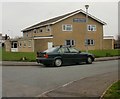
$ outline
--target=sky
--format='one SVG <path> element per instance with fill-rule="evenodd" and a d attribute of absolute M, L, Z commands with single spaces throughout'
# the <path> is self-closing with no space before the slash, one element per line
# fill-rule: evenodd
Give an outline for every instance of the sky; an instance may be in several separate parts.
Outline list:
<path fill-rule="evenodd" d="M 12 37 L 22 36 L 22 34 L 21 30 L 25 28 L 40 22 L 48 19 L 53 18 L 57 16 L 72 12 L 73 11 L 80 9 L 82 9 L 85 11 L 86 11 L 85 6 L 87 3 L 89 6 L 88 13 L 89 13 L 94 16 L 107 23 L 108 24 L 104 26 L 104 35 L 111 35 L 115 37 L 115 39 L 118 34 L 118 3 L 116 0 L 113 2 L 108 0 L 105 2 L 101 0 L 99 2 L 96 0 L 95 0 L 91 2 L 85 2 L 78 0 L 69 0 L 71 1 L 64 0 L 67 2 L 65 2 L 62 0 L 59 2 L 53 0 L 53 2 L 50 2 L 50 0 L 45 0 L 43 3 L 42 1 L 38 2 L 37 0 L 34 0 L 34 2 L 31 0 L 27 0 L 23 2 L 17 2 L 14 0 L 11 1 L 13 2 L 8 2 L 8 0 L 6 0 L 1 2 L 0 3 L 0 31 L 3 35 L 7 34 L 11 37 L 14 38 Z"/>

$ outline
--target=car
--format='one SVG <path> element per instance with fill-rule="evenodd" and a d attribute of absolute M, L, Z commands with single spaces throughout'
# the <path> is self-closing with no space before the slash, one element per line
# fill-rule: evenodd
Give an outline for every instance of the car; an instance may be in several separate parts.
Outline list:
<path fill-rule="evenodd" d="M 50 48 L 42 52 L 37 52 L 37 56 L 36 59 L 37 63 L 40 63 L 46 66 L 51 66 L 49 65 L 54 66 L 55 66 L 59 67 L 63 65 L 64 64 L 74 64 L 72 63 L 78 64 L 82 62 L 84 62 L 88 64 L 93 64 L 91 63 L 95 60 L 95 56 L 92 54 L 84 52 L 82 52 L 71 46 L 64 46 L 60 45 L 62 46 L 58 46 Z"/>

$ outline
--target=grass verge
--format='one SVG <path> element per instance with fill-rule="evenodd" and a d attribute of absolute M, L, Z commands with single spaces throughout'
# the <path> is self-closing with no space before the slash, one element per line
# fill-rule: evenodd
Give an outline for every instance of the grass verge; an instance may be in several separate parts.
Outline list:
<path fill-rule="evenodd" d="M 2 60 L 5 61 L 27 61 L 31 62 L 32 61 L 36 61 L 36 53 L 34 52 L 6 52 L 5 49 L 2 49 L 0 51 L 2 50 L 2 54 L 1 57 L 2 55 Z M 92 50 L 88 52 L 94 54 L 96 58 L 101 57 L 107 57 L 116 56 L 120 56 L 120 50 Z"/>
<path fill-rule="evenodd" d="M 89 52 L 95 55 L 96 58 L 101 57 L 109 57 L 116 56 L 120 56 L 120 49 L 116 49 L 112 50 L 90 50 Z"/>
<path fill-rule="evenodd" d="M 107 90 L 102 99 L 120 99 L 120 80 L 115 83 Z"/>
<path fill-rule="evenodd" d="M 29 61 L 30 62 L 35 61 L 36 57 L 36 53 L 32 52 L 6 52 L 3 48 L 2 53 L 2 60 L 5 61 Z"/>

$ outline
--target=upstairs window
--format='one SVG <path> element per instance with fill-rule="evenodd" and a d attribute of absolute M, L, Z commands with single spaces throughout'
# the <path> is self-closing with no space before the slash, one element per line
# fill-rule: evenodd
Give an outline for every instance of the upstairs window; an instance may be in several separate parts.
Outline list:
<path fill-rule="evenodd" d="M 37 30 L 35 29 L 32 31 L 35 33 L 37 33 Z"/>
<path fill-rule="evenodd" d="M 39 32 L 43 32 L 43 29 L 41 28 L 40 27 Z"/>
<path fill-rule="evenodd" d="M 72 31 L 72 25 L 67 24 L 63 24 L 65 25 L 62 25 L 62 31 Z"/>
<path fill-rule="evenodd" d="M 96 31 L 96 25 L 89 25 L 87 26 L 88 30 L 89 31 Z"/>
<path fill-rule="evenodd" d="M 50 32 L 51 31 L 51 27 L 50 26 L 46 26 L 46 32 Z"/>

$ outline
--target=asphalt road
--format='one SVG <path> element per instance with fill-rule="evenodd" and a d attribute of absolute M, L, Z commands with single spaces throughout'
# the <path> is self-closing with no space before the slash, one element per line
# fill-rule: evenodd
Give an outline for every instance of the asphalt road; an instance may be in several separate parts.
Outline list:
<path fill-rule="evenodd" d="M 34 66 L 3 66 L 2 69 L 2 78 L 3 76 L 2 83 L 2 87 L 3 85 L 2 92 L 3 92 L 2 95 L 4 97 L 33 97 L 38 96 L 44 92 L 55 88 L 59 86 L 61 86 L 72 81 L 79 80 L 84 78 L 93 76 L 99 74 L 101 74 L 118 70 L 118 60 L 110 60 L 112 61 L 107 61 L 95 62 L 92 64 L 75 65 L 69 66 L 65 66 L 57 68 L 56 67 L 52 67 Z M 91 81 L 90 83 L 92 83 Z"/>

